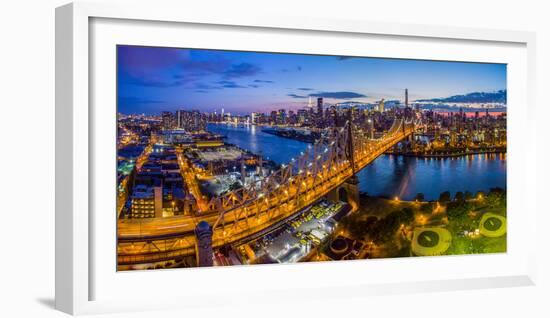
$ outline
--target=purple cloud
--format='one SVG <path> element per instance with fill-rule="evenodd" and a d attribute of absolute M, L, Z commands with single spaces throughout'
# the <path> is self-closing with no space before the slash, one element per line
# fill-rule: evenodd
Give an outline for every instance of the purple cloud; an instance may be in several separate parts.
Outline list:
<path fill-rule="evenodd" d="M 150 76 L 142 74 L 137 75 L 133 75 L 128 73 L 129 74 L 125 74 L 125 80 L 124 82 L 128 84 L 141 86 L 148 87 L 154 87 L 159 88 L 174 87 L 184 85 L 189 80 L 179 79 L 167 79 L 156 76 Z"/>
<path fill-rule="evenodd" d="M 317 97 L 331 98 L 338 99 L 352 99 L 357 98 L 368 97 L 365 95 L 353 92 L 342 91 L 340 92 L 322 92 L 311 94 L 308 96 Z"/>
<path fill-rule="evenodd" d="M 257 79 L 253 81 L 256 83 L 274 83 L 274 81 L 268 80 L 261 80 Z"/>
<path fill-rule="evenodd" d="M 287 96 L 294 98 L 306 98 L 307 96 L 300 95 L 294 94 L 287 94 Z"/>
<path fill-rule="evenodd" d="M 245 86 L 239 85 L 236 83 L 232 81 L 228 81 L 224 80 L 223 81 L 219 81 L 215 83 L 221 85 L 221 87 L 226 88 L 246 88 Z"/>
<path fill-rule="evenodd" d="M 164 101 L 157 100 L 144 98 L 136 97 L 119 96 L 118 98 L 118 102 L 119 106 L 131 106 L 149 104 L 155 104 L 164 103 Z"/>
<path fill-rule="evenodd" d="M 261 68 L 258 66 L 253 64 L 247 63 L 238 63 L 240 64 L 235 64 L 231 65 L 231 67 L 223 72 L 223 78 L 228 79 L 237 78 L 256 75 L 261 72 Z"/>

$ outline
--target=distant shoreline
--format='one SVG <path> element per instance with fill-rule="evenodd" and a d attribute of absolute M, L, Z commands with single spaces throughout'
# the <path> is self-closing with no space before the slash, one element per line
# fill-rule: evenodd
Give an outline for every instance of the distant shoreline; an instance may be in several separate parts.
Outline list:
<path fill-rule="evenodd" d="M 492 149 L 494 150 L 478 151 L 473 151 L 463 152 L 448 154 L 432 154 L 410 153 L 395 153 L 390 151 L 385 154 L 399 155 L 408 157 L 429 158 L 442 158 L 459 157 L 471 155 L 484 154 L 496 154 L 507 153 L 506 149 Z"/>

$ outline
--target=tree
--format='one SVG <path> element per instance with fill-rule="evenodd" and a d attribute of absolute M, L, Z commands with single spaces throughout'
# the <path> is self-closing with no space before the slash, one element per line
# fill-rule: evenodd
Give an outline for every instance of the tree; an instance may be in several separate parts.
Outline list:
<path fill-rule="evenodd" d="M 464 196 L 466 201 L 473 199 L 473 195 L 470 191 L 466 191 Z"/>
<path fill-rule="evenodd" d="M 491 188 L 489 192 L 486 197 L 487 199 L 487 204 L 491 206 L 497 206 L 505 204 L 506 193 L 504 192 L 506 191 L 501 188 Z"/>
<path fill-rule="evenodd" d="M 433 211 L 433 203 L 429 202 L 430 203 L 423 204 L 421 205 L 420 210 L 422 213 L 427 214 L 431 214 Z"/>
<path fill-rule="evenodd" d="M 449 191 L 444 191 L 446 192 L 442 192 L 439 197 L 439 202 L 442 204 L 449 202 L 451 199 L 451 195 Z"/>
<path fill-rule="evenodd" d="M 419 202 L 423 202 L 425 198 L 423 193 L 417 193 L 415 199 L 415 200 Z"/>
<path fill-rule="evenodd" d="M 447 205 L 447 215 L 454 218 L 459 217 L 463 215 L 467 212 L 468 208 L 466 204 L 464 202 L 454 201 L 453 202 L 449 202 Z"/>
<path fill-rule="evenodd" d="M 407 225 L 413 222 L 414 220 L 414 213 L 412 209 L 410 208 L 404 208 L 399 212 L 398 217 L 398 219 L 400 224 L 407 224 Z"/>
<path fill-rule="evenodd" d="M 455 201 L 462 202 L 465 200 L 464 195 L 464 193 L 460 191 L 458 191 L 457 193 L 456 191 L 455 197 Z"/>
<path fill-rule="evenodd" d="M 383 218 L 377 219 L 374 217 L 370 217 L 365 221 L 363 221 L 363 228 L 367 228 L 369 237 L 371 239 L 377 244 L 387 243 L 388 241 L 392 240 L 396 232 L 402 224 L 410 225 L 414 220 L 414 211 L 410 208 L 402 208 L 404 209 L 392 211 Z M 362 232 L 366 235 L 368 233 Z"/>
<path fill-rule="evenodd" d="M 369 216 L 368 218 L 367 216 L 366 222 L 366 226 L 370 228 L 372 228 L 372 227 L 378 220 L 379 219 L 375 216 Z"/>

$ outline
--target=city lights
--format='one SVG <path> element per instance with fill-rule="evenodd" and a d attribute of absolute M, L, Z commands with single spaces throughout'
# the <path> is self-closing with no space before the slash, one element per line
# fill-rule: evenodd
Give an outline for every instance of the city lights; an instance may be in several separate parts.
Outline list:
<path fill-rule="evenodd" d="M 264 56 L 283 64 L 281 56 L 298 61 L 308 60 L 311 56 L 246 52 L 233 52 L 228 66 L 216 62 L 218 57 L 203 50 L 181 50 L 194 53 L 190 58 L 202 57 L 201 64 L 178 59 L 189 68 L 207 68 L 212 80 L 197 82 L 184 67 L 177 70 L 182 78 L 176 94 L 173 78 L 163 78 L 177 68 L 151 68 L 158 83 L 144 80 L 141 84 L 123 74 L 120 79 L 119 96 L 134 96 L 150 89 L 138 86 L 153 83 L 152 95 L 162 91 L 173 93 L 143 99 L 143 103 L 122 100 L 119 106 L 117 144 L 117 262 L 119 270 L 239 265 L 414 256 L 504 252 L 506 248 L 506 125 L 505 65 L 488 69 L 484 63 L 467 65 L 477 70 L 468 77 L 487 81 L 482 72 L 491 72 L 495 91 L 465 93 L 462 81 L 437 81 L 423 74 L 440 69 L 450 73 L 462 63 L 419 61 L 414 90 L 397 74 L 391 78 L 397 83 L 380 83 L 380 93 L 370 93 L 372 87 L 349 68 L 354 62 L 359 70 L 365 67 L 360 57 L 351 62 L 331 56 L 320 57 L 324 62 L 311 64 L 321 76 L 301 77 L 312 70 L 304 68 L 293 75 L 304 84 L 296 87 L 285 81 L 288 75 L 274 74 L 271 68 L 251 64 L 262 62 Z M 341 90 L 331 90 L 329 78 L 342 67 L 355 82 L 340 81 Z M 120 67 L 137 71 L 122 59 L 131 55 L 132 47 L 121 46 Z M 449 96 L 420 96 L 431 92 L 449 92 Z M 411 61 L 379 61 L 404 66 Z M 150 113 L 135 115 L 142 108 L 151 109 Z M 244 93 L 253 88 L 260 98 Z M 345 88 L 365 86 L 365 92 Z M 175 101 L 169 100 L 175 95 L 184 97 Z M 280 64 L 277 69 L 288 69 L 288 65 Z M 165 55 L 167 65 L 174 57 Z M 453 82 L 460 87 L 443 87 Z M 229 52 L 215 51 L 221 57 Z M 204 77 L 198 70 L 193 76 Z M 391 73 L 400 68 L 387 68 Z M 251 54 L 256 59 L 245 60 Z"/>

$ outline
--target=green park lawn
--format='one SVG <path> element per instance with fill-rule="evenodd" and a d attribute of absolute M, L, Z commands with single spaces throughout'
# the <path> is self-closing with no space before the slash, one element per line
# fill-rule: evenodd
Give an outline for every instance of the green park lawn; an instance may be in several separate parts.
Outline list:
<path fill-rule="evenodd" d="M 414 255 L 421 256 L 430 256 L 443 255 L 447 251 L 451 244 L 452 240 L 451 233 L 447 229 L 439 227 L 427 227 L 425 228 L 415 228 L 413 235 L 412 242 L 412 250 Z"/>
<path fill-rule="evenodd" d="M 506 252 L 506 195 L 492 193 L 480 199 L 449 203 L 440 205 L 434 202 L 423 202 L 405 201 L 362 196 L 360 209 L 342 220 L 342 227 L 346 229 L 346 234 L 355 239 L 367 241 L 374 241 L 380 252 L 377 257 L 397 257 L 411 255 L 456 255 L 486 253 L 501 253 Z M 403 230 L 399 223 L 403 225 L 409 234 L 406 238 L 400 234 Z M 409 210 L 409 214 L 400 212 L 395 212 Z M 410 218 L 411 210 L 414 217 Z"/>
<path fill-rule="evenodd" d="M 505 204 L 497 204 L 490 206 L 485 206 L 481 204 L 474 205 L 471 213 L 466 213 L 457 216 L 449 217 L 449 223 L 447 227 L 453 236 L 453 241 L 450 247 L 445 254 L 450 255 L 475 254 L 486 253 L 505 253 L 507 248 L 506 223 L 506 209 Z M 464 231 L 475 232 L 476 229 L 480 230 L 477 235 L 463 235 Z"/>

